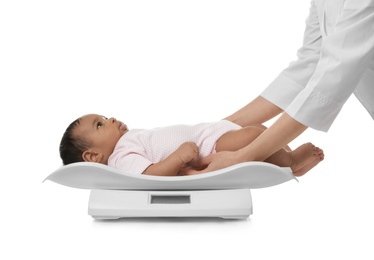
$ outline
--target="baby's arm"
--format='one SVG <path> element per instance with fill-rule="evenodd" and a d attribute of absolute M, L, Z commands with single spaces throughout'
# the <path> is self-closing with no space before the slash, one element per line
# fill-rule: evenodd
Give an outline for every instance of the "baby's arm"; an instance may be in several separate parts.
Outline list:
<path fill-rule="evenodd" d="M 199 150 L 195 143 L 191 142 L 185 142 L 174 152 L 165 159 L 157 163 L 151 165 L 142 173 L 147 175 L 164 176 L 176 176 L 180 170 L 185 164 L 189 162 L 197 159 L 199 155 Z"/>

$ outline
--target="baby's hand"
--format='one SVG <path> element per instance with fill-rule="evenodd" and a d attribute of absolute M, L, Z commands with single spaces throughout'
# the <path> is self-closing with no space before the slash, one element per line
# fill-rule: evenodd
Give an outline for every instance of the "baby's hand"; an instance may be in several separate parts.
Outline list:
<path fill-rule="evenodd" d="M 180 159 L 186 164 L 191 161 L 198 159 L 199 155 L 199 150 L 197 146 L 194 142 L 185 142 L 177 149 L 175 153 L 179 156 Z"/>

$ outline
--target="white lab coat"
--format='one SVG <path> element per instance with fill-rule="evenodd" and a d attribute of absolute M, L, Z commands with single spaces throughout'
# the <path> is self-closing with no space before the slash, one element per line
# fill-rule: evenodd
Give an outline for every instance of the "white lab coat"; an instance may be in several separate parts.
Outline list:
<path fill-rule="evenodd" d="M 309 14 L 306 23 L 303 45 L 297 52 L 298 60 L 291 63 L 260 95 L 278 106 L 296 120 L 312 128 L 327 132 L 347 99 L 353 92 L 374 119 L 374 0 L 312 0 Z"/>

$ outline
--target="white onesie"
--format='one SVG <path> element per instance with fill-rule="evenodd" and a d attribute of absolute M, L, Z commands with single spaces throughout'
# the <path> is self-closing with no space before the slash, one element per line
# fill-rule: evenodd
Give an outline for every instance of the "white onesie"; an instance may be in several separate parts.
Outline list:
<path fill-rule="evenodd" d="M 112 167 L 124 170 L 131 173 L 143 173 L 150 165 L 161 161 L 177 150 L 182 143 L 190 141 L 196 143 L 199 149 L 199 156 L 203 157 L 215 152 L 215 145 L 217 140 L 224 134 L 230 131 L 242 128 L 238 125 L 226 120 L 216 122 L 210 123 L 203 123 L 195 125 L 179 125 L 150 129 L 138 129 L 130 130 L 120 138 L 108 160 L 108 165 Z"/>

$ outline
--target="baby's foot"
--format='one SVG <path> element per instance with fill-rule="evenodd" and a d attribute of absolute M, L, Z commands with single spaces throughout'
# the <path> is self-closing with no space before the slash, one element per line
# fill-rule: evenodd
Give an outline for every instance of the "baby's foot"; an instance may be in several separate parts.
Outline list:
<path fill-rule="evenodd" d="M 294 174 L 296 173 L 298 177 L 304 174 L 316 165 L 321 161 L 321 155 L 323 158 L 323 151 L 320 149 L 316 147 L 311 143 L 307 143 L 302 145 L 293 151 L 292 154 L 293 156 L 291 166 L 290 166 Z M 309 169 L 304 167 L 308 166 L 309 165 L 310 165 Z M 310 163 L 315 163 L 315 165 L 314 165 Z"/>
<path fill-rule="evenodd" d="M 317 153 L 315 157 L 311 162 L 300 169 L 296 171 L 293 172 L 294 176 L 298 177 L 302 176 L 314 167 L 320 162 L 323 160 L 324 160 L 324 155 L 323 150 L 317 147 L 316 146 L 317 152 Z"/>

